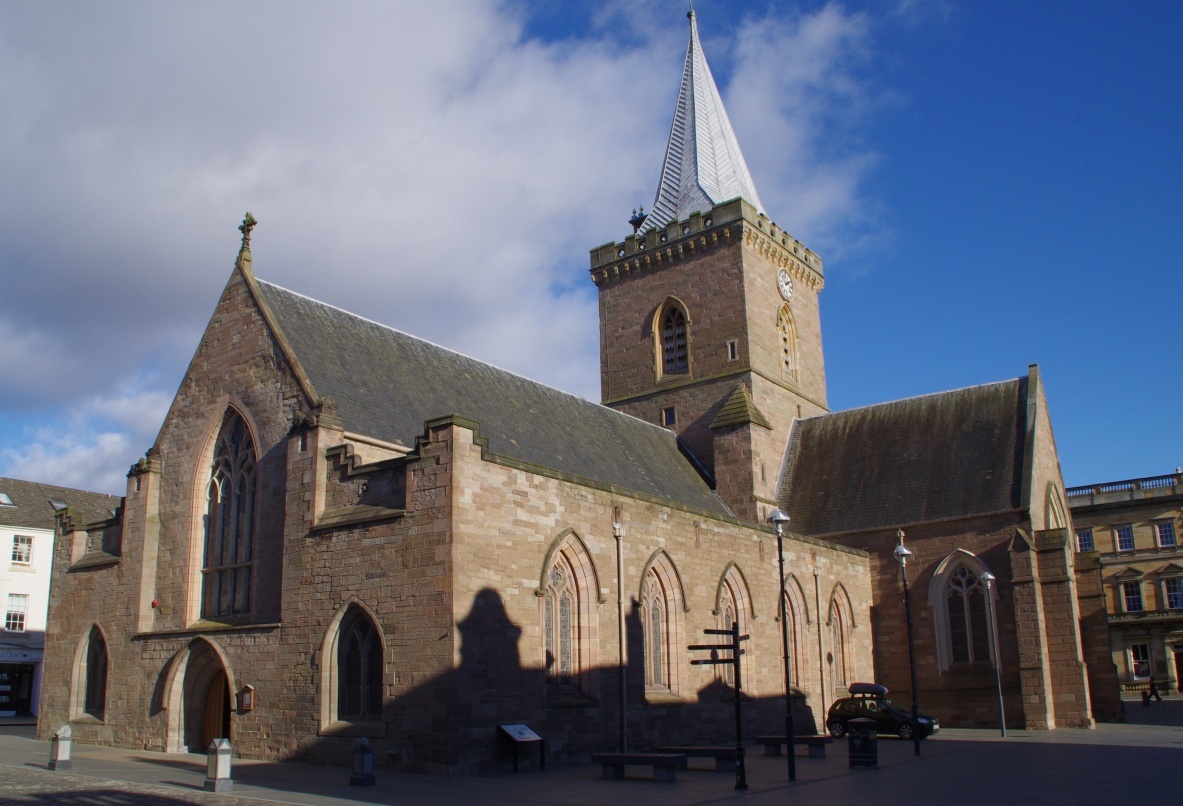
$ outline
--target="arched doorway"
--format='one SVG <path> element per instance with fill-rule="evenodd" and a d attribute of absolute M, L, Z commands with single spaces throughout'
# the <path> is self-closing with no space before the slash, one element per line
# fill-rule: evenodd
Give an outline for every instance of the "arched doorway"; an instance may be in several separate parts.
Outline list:
<path fill-rule="evenodd" d="M 200 752 L 205 752 L 213 741 L 218 738 L 230 739 L 230 699 L 227 679 L 224 671 L 219 670 L 210 683 L 205 696 L 204 718 L 202 728 L 202 744 Z"/>
<path fill-rule="evenodd" d="M 233 742 L 231 712 L 235 684 L 233 672 L 223 651 L 213 640 L 199 636 L 173 657 L 167 676 L 164 701 L 168 714 L 167 752 L 205 753 L 213 739 L 225 738 Z"/>

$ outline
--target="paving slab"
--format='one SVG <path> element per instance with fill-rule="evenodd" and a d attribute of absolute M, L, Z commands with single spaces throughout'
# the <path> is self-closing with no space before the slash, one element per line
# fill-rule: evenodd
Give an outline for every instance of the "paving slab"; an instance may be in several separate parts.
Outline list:
<path fill-rule="evenodd" d="M 602 780 L 598 764 L 549 765 L 544 773 L 536 770 L 449 778 L 376 771 L 378 783 L 372 787 L 350 787 L 348 768 L 235 760 L 233 792 L 224 795 L 203 792 L 205 756 L 134 751 L 74 744 L 70 772 L 47 771 L 49 743 L 35 741 L 30 728 L 0 728 L 0 804 L 227 804 L 287 803 L 296 804 L 598 804 L 613 802 L 662 804 L 911 803 L 922 802 L 988 804 L 1033 799 L 1077 804 L 1107 804 L 1145 799 L 1173 803 L 1179 789 L 1178 768 L 1183 759 L 1183 726 L 1123 724 L 1099 726 L 1096 730 L 1010 731 L 1004 740 L 997 731 L 947 729 L 922 744 L 922 756 L 915 757 L 911 743 L 885 738 L 878 741 L 879 765 L 876 769 L 849 769 L 845 742 L 835 742 L 826 760 L 797 757 L 798 782 L 788 784 L 785 757 L 764 757 L 760 747 L 750 746 L 747 761 L 748 791 L 736 792 L 732 775 L 705 770 L 680 771 L 676 783 L 653 783 L 639 767 L 624 780 Z"/>

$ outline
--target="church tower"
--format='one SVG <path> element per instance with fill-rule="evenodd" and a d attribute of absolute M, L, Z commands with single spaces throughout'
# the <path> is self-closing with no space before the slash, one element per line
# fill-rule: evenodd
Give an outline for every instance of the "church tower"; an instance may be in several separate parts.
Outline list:
<path fill-rule="evenodd" d="M 772 222 L 764 211 L 701 48 L 694 11 L 689 12 L 689 45 L 656 200 L 650 214 L 633 216 L 634 235 L 591 251 L 591 275 L 599 290 L 602 401 L 605 405 L 675 430 L 689 450 L 714 479 L 719 495 L 738 517 L 759 522 L 774 507 L 777 479 L 794 419 L 828 412 L 818 298 L 824 283 L 821 259 Z"/>

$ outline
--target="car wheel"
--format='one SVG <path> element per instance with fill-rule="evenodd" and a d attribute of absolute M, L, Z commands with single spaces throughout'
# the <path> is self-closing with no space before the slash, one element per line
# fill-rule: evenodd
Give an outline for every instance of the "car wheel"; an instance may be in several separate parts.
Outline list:
<path fill-rule="evenodd" d="M 906 740 L 912 740 L 914 735 L 913 726 L 909 723 L 901 723 L 898 728 L 898 734 L 901 739 Z"/>
<path fill-rule="evenodd" d="M 832 737 L 839 739 L 843 738 L 846 733 L 846 725 L 840 721 L 835 720 L 830 723 L 829 727 L 829 731 Z"/>

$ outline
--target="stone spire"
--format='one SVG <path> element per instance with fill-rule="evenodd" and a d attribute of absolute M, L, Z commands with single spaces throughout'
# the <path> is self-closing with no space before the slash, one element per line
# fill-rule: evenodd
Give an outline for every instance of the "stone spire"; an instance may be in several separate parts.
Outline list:
<path fill-rule="evenodd" d="M 764 211 L 700 44 L 694 10 L 689 11 L 690 37 L 680 89 L 656 199 L 643 227 L 644 232 L 660 228 L 697 212 L 706 212 L 719 203 L 740 196 L 760 212 Z"/>

